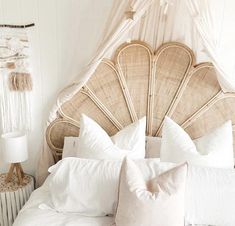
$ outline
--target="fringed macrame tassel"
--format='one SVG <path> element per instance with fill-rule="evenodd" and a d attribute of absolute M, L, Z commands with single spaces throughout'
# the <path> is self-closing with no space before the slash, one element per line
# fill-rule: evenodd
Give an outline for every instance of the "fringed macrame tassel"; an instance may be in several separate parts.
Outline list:
<path fill-rule="evenodd" d="M 31 91 L 33 86 L 32 81 L 31 74 L 27 73 L 15 72 L 11 72 L 9 76 L 9 89 L 12 91 Z"/>

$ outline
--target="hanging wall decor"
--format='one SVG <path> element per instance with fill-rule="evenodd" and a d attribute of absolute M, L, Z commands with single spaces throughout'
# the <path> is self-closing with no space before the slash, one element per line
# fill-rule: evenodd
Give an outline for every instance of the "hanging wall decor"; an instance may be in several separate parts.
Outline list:
<path fill-rule="evenodd" d="M 33 87 L 32 74 L 29 62 L 30 60 L 30 47 L 27 32 L 25 28 L 21 29 L 18 27 L 13 26 L 8 27 L 4 26 L 0 26 L 0 114 L 1 112 L 0 118 L 1 132 L 10 132 L 16 130 L 25 130 L 27 131 L 31 129 L 31 91 Z"/>

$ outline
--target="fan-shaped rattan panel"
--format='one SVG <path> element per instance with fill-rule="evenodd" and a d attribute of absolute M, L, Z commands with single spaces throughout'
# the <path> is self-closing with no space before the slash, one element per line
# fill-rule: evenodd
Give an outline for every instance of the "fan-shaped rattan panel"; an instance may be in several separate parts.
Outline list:
<path fill-rule="evenodd" d="M 133 120 L 135 120 L 144 116 L 147 114 L 148 98 L 148 91 L 150 75 L 151 72 L 152 58 L 153 55 L 151 49 L 146 45 L 136 43 L 132 45 L 125 44 L 118 49 L 118 50 L 114 60 L 116 63 L 121 79 L 123 86 L 127 88 L 126 90 L 128 98 L 130 98 L 130 102 L 133 106 L 131 104 L 130 108 Z"/>
<path fill-rule="evenodd" d="M 207 63 L 205 64 L 201 64 L 197 66 L 192 70 L 190 76 L 189 74 L 188 79 L 185 83 L 183 96 L 181 97 L 177 106 L 172 115 L 168 115 L 174 120 L 181 124 L 191 117 L 195 113 L 205 105 L 219 93 L 221 92 L 221 90 L 215 74 L 216 73 L 213 66 Z M 203 93 L 203 95 L 195 95 L 198 93 Z"/>
<path fill-rule="evenodd" d="M 62 119 L 56 119 L 47 129 L 47 137 L 46 135 L 48 145 L 49 145 L 52 150 L 54 155 L 57 156 L 59 156 L 63 147 L 64 141 L 64 137 L 67 136 L 78 136 L 79 134 L 79 126 L 74 123 L 70 121 Z"/>
<path fill-rule="evenodd" d="M 103 104 L 95 97 L 89 89 L 88 87 L 84 86 L 81 91 L 76 95 L 70 101 L 66 103 L 62 106 L 60 111 L 61 115 L 68 119 L 77 123 L 79 123 L 79 120 L 82 113 L 86 114 L 87 115 L 97 121 L 100 122 L 104 129 L 108 130 L 110 135 L 111 135 L 117 132 L 118 130 L 111 121 L 104 113 L 105 112 L 105 108 Z M 110 112 L 106 112 L 107 114 Z"/>
<path fill-rule="evenodd" d="M 109 110 L 113 116 L 117 119 L 118 123 L 117 122 L 118 126 L 119 129 L 131 123 L 132 122 L 125 98 L 120 81 L 119 75 L 111 61 L 103 61 L 99 66 L 93 76 L 92 79 L 90 79 L 86 85 L 93 94 L 95 94 L 94 97 L 98 98 L 99 101 L 104 104 L 105 108 Z M 115 93 L 115 95 L 110 95 L 111 93 Z M 122 111 L 118 110 L 122 108 Z"/>
<path fill-rule="evenodd" d="M 152 116 L 153 122 L 152 131 L 150 131 L 150 135 L 159 135 L 162 123 L 165 115 L 169 115 L 169 112 L 179 93 L 182 87 L 184 81 L 189 74 L 188 73 L 194 63 L 194 56 L 191 50 L 183 45 L 173 43 L 168 45 L 167 44 L 158 50 L 156 54 L 154 68 L 155 71 L 154 76 L 154 85 L 155 83 L 154 92 L 154 104 L 153 102 L 154 110 Z"/>
<path fill-rule="evenodd" d="M 186 131 L 190 133 L 190 134 L 193 138 L 197 138 L 201 136 L 206 132 L 207 132 L 228 120 L 233 120 L 231 121 L 235 122 L 235 116 L 234 112 L 235 106 L 235 94 L 231 95 L 228 94 L 226 98 L 226 94 L 222 97 L 217 99 L 213 105 L 209 106 L 211 108 L 210 109 L 206 111 L 198 117 L 196 117 L 189 123 L 184 127 L 186 127 Z"/>
<path fill-rule="evenodd" d="M 178 43 L 167 43 L 161 46 L 158 50 L 154 51 L 145 43 L 138 41 L 134 41 L 130 43 L 121 45 L 114 54 L 114 59 L 101 62 L 93 75 L 82 89 L 70 100 L 61 106 L 58 115 L 58 119 L 51 123 L 47 130 L 47 141 L 49 146 L 56 155 L 61 155 L 62 151 L 64 136 L 73 135 L 78 135 L 79 131 L 79 120 L 82 113 L 86 114 L 94 119 L 106 130 L 108 134 L 112 135 L 125 126 L 145 115 L 147 116 L 147 127 L 146 134 L 153 136 L 160 136 L 162 125 L 165 115 L 172 117 L 175 121 L 182 125 L 190 134 L 194 138 L 200 137 L 211 129 L 217 127 L 225 121 L 229 119 L 235 122 L 235 94 L 226 94 L 222 92 L 217 80 L 215 70 L 212 64 L 206 62 L 195 66 L 195 58 L 193 52 L 185 45 Z"/>

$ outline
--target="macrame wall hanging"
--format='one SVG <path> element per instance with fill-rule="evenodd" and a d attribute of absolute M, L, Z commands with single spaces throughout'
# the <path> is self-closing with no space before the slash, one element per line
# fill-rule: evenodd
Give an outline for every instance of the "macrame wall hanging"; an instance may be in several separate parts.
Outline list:
<path fill-rule="evenodd" d="M 32 78 L 32 74 L 29 62 L 30 62 L 30 47 L 27 32 L 24 26 L 0 25 L 0 106 L 1 132 L 10 132 L 16 130 L 25 130 L 27 131 L 31 129 L 31 93 L 33 86 Z"/>

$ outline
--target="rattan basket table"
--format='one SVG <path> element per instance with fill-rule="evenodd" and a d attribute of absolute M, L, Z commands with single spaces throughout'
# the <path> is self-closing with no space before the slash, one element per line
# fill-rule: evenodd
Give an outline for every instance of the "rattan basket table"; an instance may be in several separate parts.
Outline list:
<path fill-rule="evenodd" d="M 11 226 L 13 223 L 18 213 L 28 199 L 30 195 L 34 189 L 34 179 L 33 177 L 29 175 L 25 175 L 24 179 L 23 181 L 24 185 L 18 185 L 16 176 L 14 174 L 12 182 L 6 183 L 5 182 L 6 174 L 0 174 L 0 226 Z"/>

